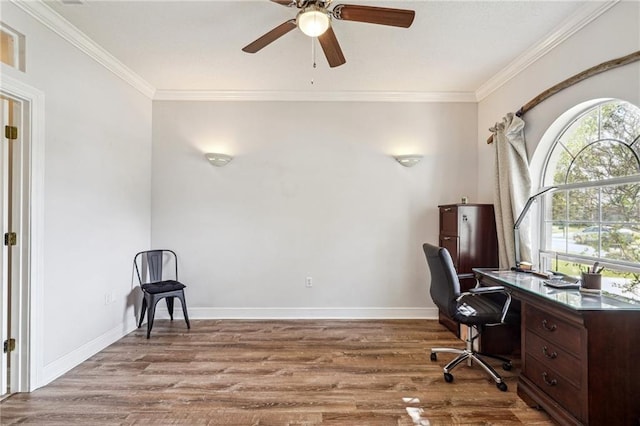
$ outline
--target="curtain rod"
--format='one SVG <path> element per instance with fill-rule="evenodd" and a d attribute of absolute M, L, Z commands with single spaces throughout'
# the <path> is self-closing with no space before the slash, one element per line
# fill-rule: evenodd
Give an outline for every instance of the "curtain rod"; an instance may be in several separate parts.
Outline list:
<path fill-rule="evenodd" d="M 632 63 L 640 60 L 640 51 L 636 51 L 628 55 L 601 63 L 577 74 L 561 82 L 542 92 L 523 106 L 516 112 L 516 116 L 520 117 L 548 98 L 563 90 L 584 80 L 591 77 L 606 71 Z M 493 133 L 487 140 L 487 144 L 493 143 Z"/>

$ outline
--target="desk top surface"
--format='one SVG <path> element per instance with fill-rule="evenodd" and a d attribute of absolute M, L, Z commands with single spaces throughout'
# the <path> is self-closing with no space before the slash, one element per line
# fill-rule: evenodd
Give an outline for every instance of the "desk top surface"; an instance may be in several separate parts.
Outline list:
<path fill-rule="evenodd" d="M 559 304 L 573 310 L 580 311 L 606 310 L 619 311 L 627 310 L 636 311 L 640 311 L 640 302 L 611 295 L 605 294 L 598 294 L 584 293 L 577 289 L 557 289 L 544 285 L 544 279 L 528 273 L 484 268 L 472 268 L 475 273 L 491 278 L 509 288 L 533 295 Z"/>

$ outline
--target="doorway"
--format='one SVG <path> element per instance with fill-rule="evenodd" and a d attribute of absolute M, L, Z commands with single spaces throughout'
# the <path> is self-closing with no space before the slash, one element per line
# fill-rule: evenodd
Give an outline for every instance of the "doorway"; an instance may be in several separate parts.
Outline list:
<path fill-rule="evenodd" d="M 2 296 L 0 307 L 0 386 L 0 398 L 19 392 L 30 392 L 42 385 L 44 363 L 42 349 L 43 307 L 42 303 L 43 285 L 43 255 L 44 155 L 44 93 L 8 75 L 3 75 L 0 81 L 0 117 L 3 121 L 0 131 L 0 223 L 2 230 L 0 237 L 0 289 Z M 6 340 L 7 352 L 3 351 Z"/>
<path fill-rule="evenodd" d="M 2 230 L 2 247 L 0 259 L 0 287 L 2 294 L 2 302 L 0 306 L 0 341 L 1 345 L 0 362 L 0 400 L 19 390 L 20 352 L 16 344 L 19 331 L 20 293 L 21 287 L 20 282 L 23 277 L 19 262 L 21 257 L 19 251 L 24 244 L 22 232 L 18 232 L 21 213 L 20 193 L 22 165 L 20 160 L 22 155 L 21 140 L 23 133 L 23 103 L 6 95 L 0 95 L 0 115 L 2 119 L 2 141 L 0 147 L 0 222 Z"/>

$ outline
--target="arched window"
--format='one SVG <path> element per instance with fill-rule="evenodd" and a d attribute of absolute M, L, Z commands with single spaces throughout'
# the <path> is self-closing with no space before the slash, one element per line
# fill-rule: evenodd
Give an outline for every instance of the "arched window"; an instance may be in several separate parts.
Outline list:
<path fill-rule="evenodd" d="M 606 268 L 603 274 L 603 290 L 640 299 L 640 108 L 626 102 L 617 100 L 603 102 L 581 113 L 558 134 L 550 150 L 544 166 L 542 187 L 554 186 L 558 188 L 544 198 L 540 247 L 542 267 L 578 276 L 581 271 L 597 262 Z"/>

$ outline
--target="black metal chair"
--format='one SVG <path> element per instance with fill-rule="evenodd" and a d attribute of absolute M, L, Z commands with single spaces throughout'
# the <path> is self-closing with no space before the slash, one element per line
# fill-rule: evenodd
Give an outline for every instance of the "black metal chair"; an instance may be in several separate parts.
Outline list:
<path fill-rule="evenodd" d="M 453 376 L 450 371 L 465 360 L 470 367 L 475 362 L 485 370 L 493 379 L 501 391 L 507 391 L 507 385 L 493 367 L 481 358 L 488 357 L 497 359 L 503 362 L 502 368 L 509 371 L 512 367 L 510 360 L 499 356 L 477 352 L 474 348 L 474 341 L 479 337 L 483 326 L 491 326 L 504 324 L 511 300 L 510 294 L 501 286 L 482 287 L 478 284 L 467 292 L 461 293 L 460 288 L 459 278 L 471 278 L 472 274 L 458 275 L 450 255 L 447 249 L 424 243 L 423 248 L 431 275 L 430 295 L 438 308 L 459 323 L 467 326 L 465 349 L 445 348 L 431 348 L 431 361 L 437 361 L 437 353 L 451 353 L 459 355 L 443 367 L 445 382 L 453 382 Z"/>
<path fill-rule="evenodd" d="M 148 318 L 147 325 L 147 339 L 149 338 L 153 325 L 156 305 L 161 299 L 165 299 L 171 320 L 173 319 L 174 298 L 178 298 L 181 303 L 185 321 L 189 330 L 190 326 L 185 300 L 184 291 L 185 285 L 178 281 L 177 255 L 172 250 L 160 249 L 139 252 L 134 256 L 134 265 L 143 294 L 142 307 L 138 324 L 138 329 L 142 324 L 146 313 Z M 172 263 L 175 268 L 170 268 Z"/>

